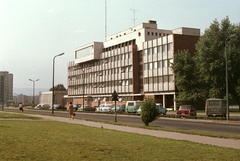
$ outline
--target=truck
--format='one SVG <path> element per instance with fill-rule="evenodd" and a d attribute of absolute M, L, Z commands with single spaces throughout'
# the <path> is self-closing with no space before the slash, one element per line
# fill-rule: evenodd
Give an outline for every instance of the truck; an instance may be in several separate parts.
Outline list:
<path fill-rule="evenodd" d="M 217 116 L 226 117 L 227 111 L 226 100 L 217 98 L 210 98 L 206 100 L 205 107 L 205 112 L 208 117 L 211 116 Z"/>

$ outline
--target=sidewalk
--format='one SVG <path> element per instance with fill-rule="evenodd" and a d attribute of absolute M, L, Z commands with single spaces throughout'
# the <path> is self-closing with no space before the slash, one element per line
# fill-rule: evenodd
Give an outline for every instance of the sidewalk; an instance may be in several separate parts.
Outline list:
<path fill-rule="evenodd" d="M 89 121 L 77 119 L 71 120 L 69 118 L 61 117 L 49 116 L 45 115 L 27 114 L 32 116 L 39 117 L 49 120 L 56 121 L 78 124 L 95 127 L 108 129 L 126 132 L 135 133 L 146 135 L 155 136 L 155 137 L 168 138 L 178 140 L 185 140 L 203 144 L 213 145 L 223 147 L 238 149 L 240 149 L 240 140 L 229 139 L 217 138 L 209 137 L 205 136 L 193 135 L 186 134 L 174 132 L 161 131 L 157 130 L 151 130 L 139 128 L 124 126 L 122 126 L 110 124 L 98 122 Z"/>

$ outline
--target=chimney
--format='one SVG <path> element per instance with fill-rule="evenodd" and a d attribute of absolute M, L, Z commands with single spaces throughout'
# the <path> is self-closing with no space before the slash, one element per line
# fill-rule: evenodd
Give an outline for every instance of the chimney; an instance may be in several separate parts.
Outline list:
<path fill-rule="evenodd" d="M 156 21 L 152 20 L 149 20 L 148 23 L 152 24 L 156 24 Z"/>

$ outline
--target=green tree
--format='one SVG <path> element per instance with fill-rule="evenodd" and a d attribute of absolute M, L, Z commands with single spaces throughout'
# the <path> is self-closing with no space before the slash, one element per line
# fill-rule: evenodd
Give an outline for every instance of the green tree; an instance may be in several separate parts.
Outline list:
<path fill-rule="evenodd" d="M 205 30 L 205 33 L 201 37 L 199 41 L 196 45 L 197 54 L 195 60 L 197 67 L 198 75 L 199 79 L 198 80 L 202 82 L 204 88 L 202 88 L 202 94 L 203 98 L 225 98 L 226 92 L 226 68 L 225 59 L 226 61 L 225 52 L 225 47 L 227 47 L 227 55 L 228 63 L 227 61 L 228 68 L 229 94 L 229 98 L 230 102 L 235 103 L 239 102 L 238 98 L 240 93 L 239 89 L 240 83 L 240 52 L 239 48 L 240 40 L 240 25 L 231 24 L 228 17 L 226 17 L 220 23 L 215 19 L 209 28 Z M 236 38 L 231 38 L 226 41 L 229 36 L 234 35 L 232 34 L 237 34 Z"/>
<path fill-rule="evenodd" d="M 54 87 L 54 92 L 55 91 L 66 91 L 66 89 L 63 84 L 59 84 L 55 86 Z M 49 91 L 52 91 L 53 89 L 51 88 L 50 87 Z"/>
<path fill-rule="evenodd" d="M 148 126 L 150 122 L 154 121 L 159 115 L 159 111 L 156 106 L 155 100 L 151 97 L 146 97 L 143 101 L 142 105 L 141 106 L 141 116 L 140 114 L 141 119 L 146 126 Z"/>
<path fill-rule="evenodd" d="M 200 86 L 200 82 L 198 82 L 197 75 L 198 72 L 196 68 L 195 60 L 187 50 L 183 50 L 185 51 L 178 51 L 178 52 L 174 54 L 174 63 L 170 65 L 176 77 L 175 82 L 177 87 L 178 93 L 178 95 L 175 101 L 179 104 L 195 104 L 199 98 L 201 98 Z"/>

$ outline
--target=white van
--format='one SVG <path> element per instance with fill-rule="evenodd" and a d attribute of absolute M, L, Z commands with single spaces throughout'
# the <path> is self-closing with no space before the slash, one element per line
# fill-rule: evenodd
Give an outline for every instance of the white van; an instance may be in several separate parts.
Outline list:
<path fill-rule="evenodd" d="M 206 100 L 205 108 L 205 112 L 207 116 L 219 116 L 226 117 L 227 112 L 226 101 L 226 100 L 215 98 L 210 98 Z"/>

